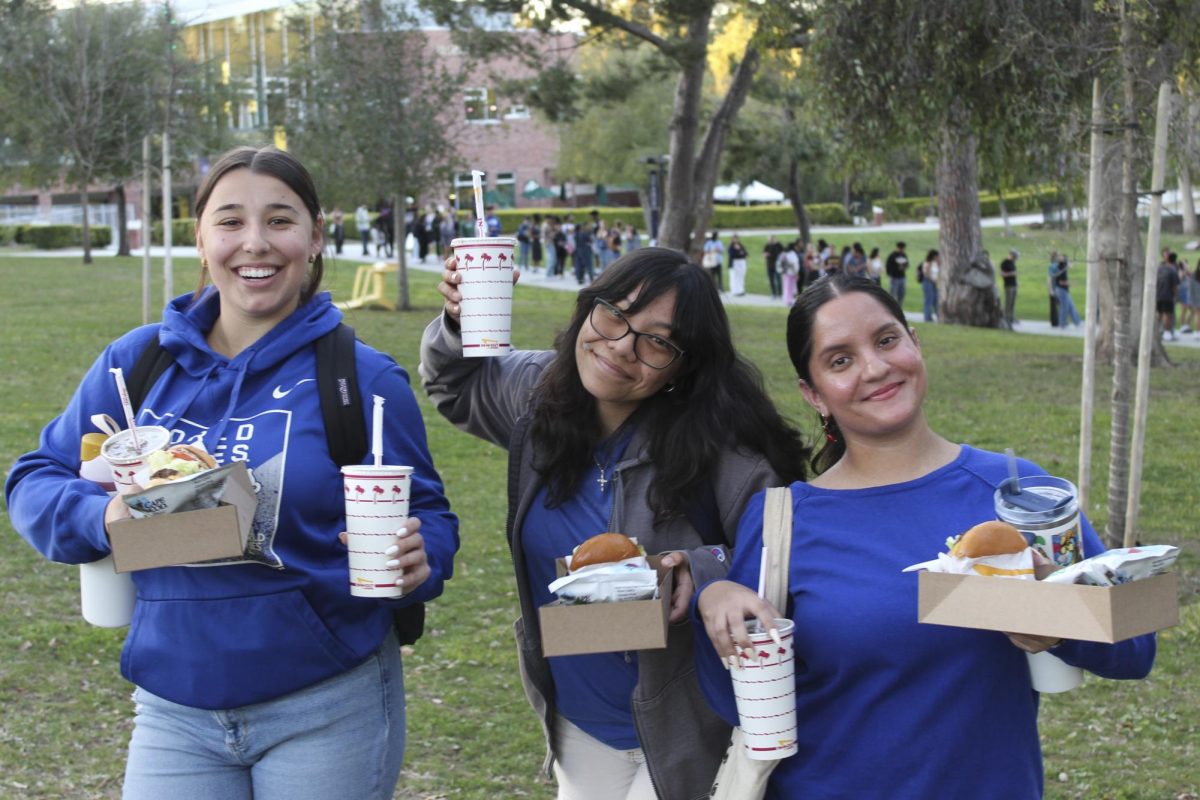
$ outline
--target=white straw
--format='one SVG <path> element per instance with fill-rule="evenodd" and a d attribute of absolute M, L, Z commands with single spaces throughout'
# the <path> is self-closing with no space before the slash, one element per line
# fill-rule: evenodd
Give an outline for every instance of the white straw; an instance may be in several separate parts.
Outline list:
<path fill-rule="evenodd" d="M 476 232 L 479 237 L 486 237 L 487 233 L 487 225 L 485 217 L 485 210 L 482 185 L 482 180 L 486 172 L 479 170 L 472 170 L 472 181 L 475 198 L 476 216 Z"/>
<path fill-rule="evenodd" d="M 383 466 L 383 461 L 382 432 L 383 424 L 383 413 L 384 397 L 377 395 L 373 395 L 374 402 L 372 424 L 372 450 L 375 466 Z"/>
<path fill-rule="evenodd" d="M 110 372 L 114 374 L 115 381 L 133 443 L 138 454 L 142 454 L 142 448 L 135 425 L 134 413 L 125 382 L 122 368 L 110 368 Z"/>
<path fill-rule="evenodd" d="M 760 598 L 765 599 L 765 592 L 768 564 L 768 548 L 764 545 L 761 552 L 760 571 L 757 594 Z"/>

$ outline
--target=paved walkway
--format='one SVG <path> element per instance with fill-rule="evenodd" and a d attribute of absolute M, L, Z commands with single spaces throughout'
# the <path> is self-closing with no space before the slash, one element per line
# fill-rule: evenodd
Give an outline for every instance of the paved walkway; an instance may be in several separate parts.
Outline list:
<path fill-rule="evenodd" d="M 1047 319 L 1017 320 L 1015 332 L 1065 337 L 1082 338 L 1084 329 L 1081 325 L 1062 329 L 1051 326 Z M 523 273 L 520 279 L 521 284 L 554 290 L 574 292 L 579 288 L 572 275 L 555 278 L 547 276 L 544 271 L 537 273 Z M 765 295 L 747 294 L 738 298 L 723 293 L 723 300 L 728 305 L 768 307 L 783 307 L 782 301 Z M 0 257 L 82 257 L 82 249 L 10 251 L 0 247 Z M 380 259 L 375 255 L 363 256 L 360 243 L 347 240 L 342 256 L 332 256 L 333 263 L 370 263 Z M 1165 343 L 1169 347 L 1200 348 L 1200 333 L 1181 334 L 1177 332 L 1177 341 Z M 441 265 L 432 257 L 422 264 L 410 258 L 407 266 L 413 270 L 432 273 L 441 273 Z M 871 230 L 891 229 L 897 231 L 924 229 L 924 223 L 898 223 L 892 226 L 873 226 Z M 173 256 L 181 258 L 198 258 L 195 246 L 177 246 L 172 248 Z M 102 250 L 93 250 L 93 257 L 100 259 L 115 255 L 115 245 Z M 820 232 L 863 231 L 862 227 L 822 228 Z M 923 315 L 919 312 L 906 312 L 911 322 L 923 324 Z M 151 247 L 151 256 L 158 258 L 164 255 L 162 247 Z M 1013 225 L 1023 224 L 1024 217 L 1012 217 Z M 142 257 L 141 248 L 132 250 L 132 257 Z M 1000 224 L 999 220 L 984 220 L 985 224 Z M 929 229 L 936 229 L 936 223 L 927 223 Z M 755 234 L 771 232 L 755 230 Z"/>

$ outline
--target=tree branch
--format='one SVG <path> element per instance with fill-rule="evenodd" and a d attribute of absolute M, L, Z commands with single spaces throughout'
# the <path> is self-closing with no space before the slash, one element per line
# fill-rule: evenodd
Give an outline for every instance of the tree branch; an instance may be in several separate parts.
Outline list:
<path fill-rule="evenodd" d="M 579 12 L 594 24 L 607 26 L 620 30 L 646 42 L 665 52 L 670 52 L 671 46 L 669 42 L 656 34 L 647 27 L 623 18 L 587 0 L 559 0 L 562 4 Z"/>

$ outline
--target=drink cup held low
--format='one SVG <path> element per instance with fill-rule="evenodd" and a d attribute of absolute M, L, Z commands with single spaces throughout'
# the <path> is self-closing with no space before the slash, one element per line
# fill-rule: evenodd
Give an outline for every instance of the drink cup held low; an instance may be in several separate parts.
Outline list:
<path fill-rule="evenodd" d="M 740 668 L 730 671 L 747 757 L 756 760 L 773 760 L 785 758 L 797 752 L 797 724 L 795 694 L 795 673 L 794 628 L 792 620 L 776 619 L 775 624 L 781 643 L 777 644 L 757 621 L 747 622 L 750 638 L 755 647 L 756 662 L 740 653 Z"/>
<path fill-rule="evenodd" d="M 511 350 L 513 275 L 516 239 L 507 237 L 455 238 L 451 243 L 457 262 L 457 269 L 461 277 L 458 289 L 461 295 L 460 326 L 464 357 L 483 357 L 505 355 Z"/>
<path fill-rule="evenodd" d="M 1077 687 L 1083 682 L 1084 672 L 1081 668 L 1067 664 L 1051 652 L 1027 653 L 1031 677 L 1032 688 L 1039 693 L 1058 693 L 1068 691 Z"/>
<path fill-rule="evenodd" d="M 383 465 L 351 465 L 342 468 L 345 501 L 350 591 L 352 595 L 366 597 L 399 597 L 403 595 L 402 570 L 398 567 L 388 567 L 387 562 L 396 558 L 384 552 L 397 541 L 396 534 L 407 519 L 410 494 L 412 467 Z"/>

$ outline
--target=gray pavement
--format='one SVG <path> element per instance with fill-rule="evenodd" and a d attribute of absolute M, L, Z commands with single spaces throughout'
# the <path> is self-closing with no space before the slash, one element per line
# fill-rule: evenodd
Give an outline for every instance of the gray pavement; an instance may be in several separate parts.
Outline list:
<path fill-rule="evenodd" d="M 1064 329 L 1051 326 L 1046 318 L 1018 320 L 1014 329 L 1015 333 L 1083 338 L 1084 326 L 1074 326 Z M 560 291 L 576 292 L 579 287 L 571 273 L 557 278 L 549 276 L 543 271 L 522 274 L 520 284 Z M 36 250 L 15 250 L 0 247 L 0 258 L 82 257 L 82 249 Z M 362 255 L 360 242 L 347 240 L 342 256 L 327 256 L 333 268 L 340 263 L 349 264 L 372 263 L 381 259 L 374 255 Z M 722 300 L 730 306 L 783 307 L 782 301 L 765 295 L 747 294 L 738 298 L 723 292 Z M 1176 331 L 1176 341 L 1164 342 L 1167 347 L 1200 348 L 1200 333 L 1180 333 Z M 898 232 L 907 230 L 936 229 L 936 223 L 897 223 L 892 225 L 870 226 L 870 230 L 892 230 Z M 431 257 L 423 264 L 410 257 L 408 267 L 420 272 L 441 273 L 441 264 Z M 172 248 L 173 256 L 184 258 L 198 258 L 195 246 L 177 246 Z M 814 229 L 814 233 L 861 232 L 865 229 L 860 227 Z M 93 250 L 93 257 L 100 258 L 115 256 L 115 245 L 102 250 Z M 921 312 L 908 312 L 909 320 L 916 324 L 925 324 Z M 165 255 L 162 247 L 151 247 L 151 255 L 156 258 Z M 1029 221 L 1024 217 L 1012 217 L 1012 224 L 1019 225 Z M 999 220 L 986 219 L 984 225 L 1001 224 Z M 132 257 L 142 257 L 142 249 L 132 250 Z M 771 232 L 755 230 L 755 234 Z M 793 235 L 795 230 L 781 233 Z"/>

